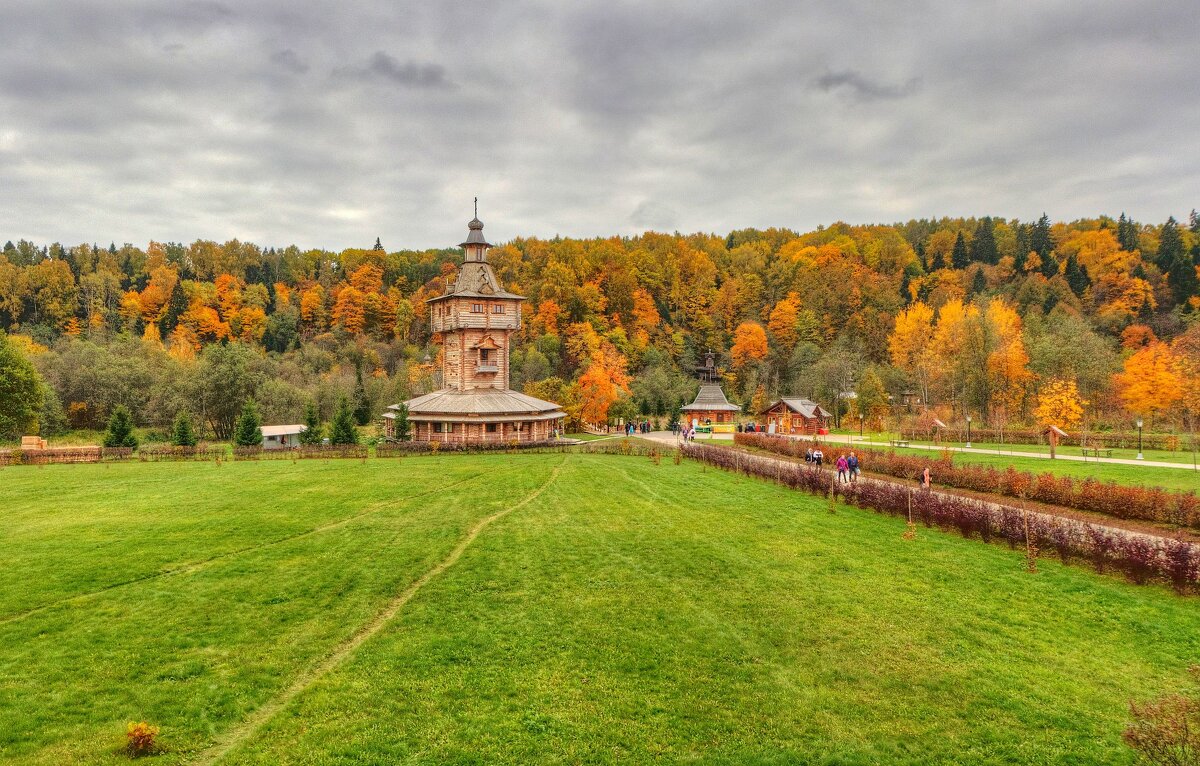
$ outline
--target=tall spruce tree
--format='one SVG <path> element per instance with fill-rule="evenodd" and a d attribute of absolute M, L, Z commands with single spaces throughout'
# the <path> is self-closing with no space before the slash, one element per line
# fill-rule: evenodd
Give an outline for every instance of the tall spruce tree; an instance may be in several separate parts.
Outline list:
<path fill-rule="evenodd" d="M 130 412 L 124 405 L 118 405 L 113 411 L 108 421 L 105 435 L 103 441 L 103 446 L 111 448 L 124 448 L 137 449 L 138 441 L 133 431 L 134 426 Z"/>
<path fill-rule="evenodd" d="M 261 446 L 263 439 L 261 428 L 261 419 L 257 411 L 256 405 L 253 399 L 248 399 L 245 404 L 235 426 L 234 437 L 235 447 L 248 447 Z"/>
<path fill-rule="evenodd" d="M 180 447 L 195 447 L 198 442 L 198 438 L 190 416 L 188 412 L 184 410 L 179 412 L 174 422 L 172 430 L 172 445 Z"/>
<path fill-rule="evenodd" d="M 1173 216 L 1168 218 L 1161 230 L 1159 245 L 1155 258 L 1155 264 L 1164 272 L 1168 271 L 1180 255 L 1184 254 L 1184 246 L 1177 222 Z"/>
<path fill-rule="evenodd" d="M 338 445 L 358 444 L 358 437 L 350 404 L 346 397 L 341 397 L 331 425 L 330 436 L 331 444 Z"/>
<path fill-rule="evenodd" d="M 408 441 L 411 437 L 411 425 L 409 419 L 409 411 L 407 405 L 402 403 L 396 415 L 395 422 L 395 434 L 397 439 L 401 441 Z"/>
<path fill-rule="evenodd" d="M 923 272 L 929 272 L 929 265 L 925 246 L 923 241 L 918 241 L 916 248 L 916 254 Z"/>
<path fill-rule="evenodd" d="M 1030 237 L 1030 250 L 1038 253 L 1044 264 L 1054 249 L 1050 220 L 1044 212 L 1033 228 Z M 1045 265 L 1042 270 L 1045 271 Z"/>
<path fill-rule="evenodd" d="M 976 262 L 994 265 L 999 261 L 999 255 L 994 236 L 994 221 L 989 217 L 984 217 L 979 222 L 971 243 L 971 260 Z"/>
<path fill-rule="evenodd" d="M 968 251 L 963 233 L 959 231 L 952 252 L 952 267 L 959 270 L 966 268 L 969 263 Z"/>
<path fill-rule="evenodd" d="M 365 426 L 370 422 L 371 414 L 371 407 L 365 389 L 362 373 L 361 362 L 356 362 L 355 369 L 356 379 L 354 393 L 354 407 L 353 411 L 355 422 L 360 426 Z"/>
<path fill-rule="evenodd" d="M 1063 273 L 1065 278 L 1073 293 L 1077 296 L 1081 296 L 1090 285 L 1091 281 L 1084 267 L 1079 264 L 1076 255 L 1073 253 L 1068 256 Z"/>
<path fill-rule="evenodd" d="M 1028 254 L 1031 250 L 1030 240 L 1031 236 L 1031 227 L 1027 224 L 1018 223 L 1015 228 L 1014 269 L 1018 275 L 1024 273 Z"/>
<path fill-rule="evenodd" d="M 1140 249 L 1137 225 L 1122 212 L 1118 220 L 1117 233 L 1118 242 L 1121 248 L 1127 252 L 1134 252 Z"/>
<path fill-rule="evenodd" d="M 304 422 L 305 430 L 300 434 L 299 439 L 302 444 L 311 446 L 321 444 L 323 437 L 323 429 L 317 405 L 314 401 L 309 401 L 306 406 Z"/>
<path fill-rule="evenodd" d="M 1179 252 L 1174 258 L 1168 271 L 1168 282 L 1176 304 L 1182 306 L 1186 306 L 1190 298 L 1197 295 L 1198 283 L 1195 263 L 1192 255 L 1183 252 L 1181 247 Z"/>

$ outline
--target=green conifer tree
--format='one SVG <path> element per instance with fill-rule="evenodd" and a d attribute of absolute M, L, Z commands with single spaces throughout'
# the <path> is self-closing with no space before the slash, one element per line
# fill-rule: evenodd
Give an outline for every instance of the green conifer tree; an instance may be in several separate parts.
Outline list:
<path fill-rule="evenodd" d="M 371 409 L 366 392 L 362 374 L 361 363 L 356 363 L 355 368 L 356 376 L 356 380 L 354 392 L 354 408 L 353 413 L 355 422 L 360 426 L 365 426 L 370 422 L 371 414 Z"/>
<path fill-rule="evenodd" d="M 1076 255 L 1073 253 L 1069 255 L 1064 268 L 1064 277 L 1076 296 L 1082 296 L 1085 290 L 1090 286 L 1091 282 L 1085 268 L 1079 264 Z"/>
<path fill-rule="evenodd" d="M 103 446 L 111 448 L 124 448 L 137 449 L 138 441 L 133 431 L 133 422 L 129 411 L 124 405 L 118 405 L 113 411 L 107 424 L 107 429 L 103 441 Z"/>
<path fill-rule="evenodd" d="M 172 430 L 172 445 L 182 447 L 195 447 L 199 441 L 190 416 L 187 411 L 180 411 L 174 422 Z"/>
<path fill-rule="evenodd" d="M 318 445 L 322 443 L 323 435 L 323 429 L 317 405 L 314 401 L 310 401 L 306 406 L 305 417 L 304 421 L 305 429 L 300 435 L 299 439 L 302 444 L 312 446 Z"/>
<path fill-rule="evenodd" d="M 252 447 L 261 445 L 263 438 L 261 427 L 261 420 L 254 399 L 249 399 L 245 404 L 235 426 L 234 443 L 236 447 Z"/>
<path fill-rule="evenodd" d="M 409 411 L 407 405 L 402 403 L 396 415 L 395 422 L 395 434 L 397 439 L 401 441 L 408 441 L 411 437 L 411 425 L 409 419 Z"/>
<path fill-rule="evenodd" d="M 1118 242 L 1121 248 L 1128 252 L 1134 252 L 1140 250 L 1137 225 L 1122 212 L 1118 220 L 1117 233 Z"/>
<path fill-rule="evenodd" d="M 966 268 L 969 263 L 968 251 L 963 233 L 960 231 L 957 236 L 952 253 L 952 267 L 959 270 Z"/>
<path fill-rule="evenodd" d="M 969 291 L 970 297 L 984 292 L 987 287 L 987 281 L 982 268 L 976 268 Z"/>
<path fill-rule="evenodd" d="M 999 261 L 999 255 L 994 236 L 993 220 L 989 217 L 984 217 L 979 223 L 971 243 L 971 260 L 976 262 L 994 265 Z"/>
<path fill-rule="evenodd" d="M 1186 305 L 1190 297 L 1197 295 L 1198 285 L 1196 270 L 1196 266 L 1191 255 L 1185 254 L 1181 248 L 1172 261 L 1168 274 L 1168 282 L 1177 305 Z"/>
<path fill-rule="evenodd" d="M 1044 213 L 1034 226 L 1030 235 L 1030 250 L 1038 253 L 1044 264 L 1054 248 L 1050 222 L 1048 215 Z"/>
<path fill-rule="evenodd" d="M 1161 230 L 1159 246 L 1155 258 L 1155 263 L 1161 271 L 1166 272 L 1171 269 L 1172 265 L 1184 252 L 1184 246 L 1177 222 L 1173 217 L 1169 217 Z"/>
<path fill-rule="evenodd" d="M 350 404 L 346 397 L 341 397 L 331 425 L 330 436 L 331 443 L 335 445 L 358 444 L 358 437 Z"/>
<path fill-rule="evenodd" d="M 934 256 L 930 265 L 930 271 L 935 272 L 946 267 L 945 261 L 941 251 L 939 250 Z"/>

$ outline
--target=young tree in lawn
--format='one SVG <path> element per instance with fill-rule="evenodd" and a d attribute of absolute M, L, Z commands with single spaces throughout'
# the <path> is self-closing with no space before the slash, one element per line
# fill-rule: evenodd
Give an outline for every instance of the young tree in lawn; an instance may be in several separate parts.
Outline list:
<path fill-rule="evenodd" d="M 408 441 L 411 437 L 411 425 L 409 419 L 409 411 L 407 405 L 402 403 L 396 414 L 395 423 L 395 434 L 397 439 L 401 441 Z"/>
<path fill-rule="evenodd" d="M 261 445 L 263 438 L 261 427 L 261 420 L 254 399 L 247 400 L 237 421 L 234 434 L 234 442 L 236 447 L 252 447 Z"/>
<path fill-rule="evenodd" d="M 125 448 L 136 449 L 139 443 L 133 432 L 133 422 L 129 411 L 124 405 L 118 405 L 113 411 L 108 421 L 106 433 L 103 440 L 103 446 L 110 448 Z"/>
<path fill-rule="evenodd" d="M 330 438 L 331 444 L 338 445 L 352 445 L 358 443 L 358 436 L 349 400 L 343 396 L 340 400 L 331 425 Z"/>
<path fill-rule="evenodd" d="M 306 429 L 298 436 L 301 444 L 312 446 L 321 444 L 323 437 L 323 429 L 318 408 L 315 401 L 309 401 L 306 406 L 304 424 Z"/>
<path fill-rule="evenodd" d="M 4 332 L 0 330 L 0 438 L 13 438 L 33 432 L 37 426 L 37 415 L 43 404 L 44 388 L 40 378 L 34 367 L 7 337 Z"/>
<path fill-rule="evenodd" d="M 180 411 L 174 422 L 172 430 L 172 445 L 182 447 L 194 447 L 198 444 L 198 439 L 190 414 L 186 411 Z"/>

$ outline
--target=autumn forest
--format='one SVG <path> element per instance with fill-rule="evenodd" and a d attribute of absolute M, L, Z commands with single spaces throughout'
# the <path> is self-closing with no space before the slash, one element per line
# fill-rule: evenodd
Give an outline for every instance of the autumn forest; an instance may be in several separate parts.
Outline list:
<path fill-rule="evenodd" d="M 515 239 L 491 250 L 490 258 L 507 289 L 528 296 L 519 344 L 512 355 L 513 387 L 563 404 L 574 421 L 598 422 L 642 416 L 665 421 L 696 392 L 692 371 L 706 350 L 716 351 L 729 397 L 751 416 L 778 395 L 803 396 L 874 427 L 921 416 L 1011 426 L 1055 423 L 1067 428 L 1123 429 L 1140 416 L 1155 430 L 1186 429 L 1200 405 L 1199 221 L 1194 211 L 1187 222 L 1138 223 L 1123 215 L 1061 223 L 994 218 L 915 220 L 903 224 L 856 226 L 839 223 L 802 234 L 781 229 L 735 231 L 727 235 L 658 233 L 597 239 Z M 460 249 L 390 251 L 383 246 L 334 252 L 258 246 L 233 240 L 115 246 L 6 243 L 0 261 L 0 327 L 38 370 L 46 393 L 36 420 L 43 435 L 101 427 L 117 405 L 125 405 L 140 426 L 165 428 L 180 411 L 193 412 L 212 435 L 226 439 L 241 402 L 253 397 L 268 422 L 299 422 L 309 401 L 327 418 L 341 396 L 353 397 L 364 414 L 437 387 L 438 358 L 424 303 L 455 276 Z"/>

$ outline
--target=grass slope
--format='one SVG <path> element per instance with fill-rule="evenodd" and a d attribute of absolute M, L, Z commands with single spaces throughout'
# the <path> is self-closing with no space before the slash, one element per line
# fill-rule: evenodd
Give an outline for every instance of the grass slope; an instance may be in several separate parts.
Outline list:
<path fill-rule="evenodd" d="M 850 508 L 830 516 L 823 501 L 691 464 L 602 456 L 495 455 L 360 462 L 78 466 L 7 470 L 3 477 L 11 522 L 0 531 L 0 687 L 0 760 L 19 764 L 115 763 L 125 721 L 145 718 L 160 725 L 171 751 L 154 759 L 159 764 L 189 763 L 373 618 L 399 593 L 449 554 L 471 526 L 545 488 L 541 495 L 484 529 L 453 566 L 431 579 L 390 622 L 231 750 L 224 764 L 690 762 L 713 763 L 1122 763 L 1130 760 L 1119 739 L 1127 701 L 1179 686 L 1200 649 L 1200 615 L 1193 601 L 1044 561 L 1036 577 L 1023 573 L 1021 554 L 931 531 L 904 542 L 900 522 Z"/>

